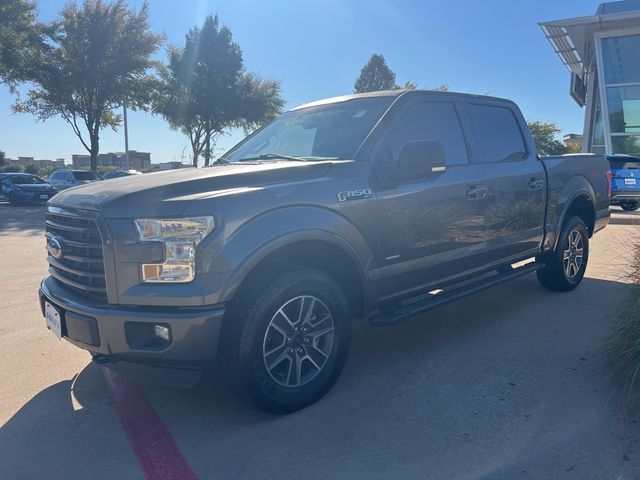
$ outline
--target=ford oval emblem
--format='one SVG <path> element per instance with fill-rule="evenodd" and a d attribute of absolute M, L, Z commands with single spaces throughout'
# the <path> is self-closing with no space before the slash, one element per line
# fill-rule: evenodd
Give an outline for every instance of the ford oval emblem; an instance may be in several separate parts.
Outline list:
<path fill-rule="evenodd" d="M 47 248 L 48 252 L 55 258 L 60 260 L 63 256 L 63 252 L 61 242 L 55 237 L 50 237 L 47 242 Z"/>

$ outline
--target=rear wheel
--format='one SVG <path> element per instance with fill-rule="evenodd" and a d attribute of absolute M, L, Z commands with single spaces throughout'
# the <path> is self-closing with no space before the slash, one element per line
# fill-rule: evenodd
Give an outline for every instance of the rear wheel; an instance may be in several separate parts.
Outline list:
<path fill-rule="evenodd" d="M 347 299 L 337 283 L 321 271 L 305 268 L 281 274 L 275 281 L 266 282 L 242 296 L 245 300 L 238 301 L 236 307 L 232 307 L 223 334 L 221 349 L 223 367 L 234 388 L 246 399 L 260 408 L 273 413 L 289 413 L 305 407 L 319 400 L 334 384 L 341 372 L 346 361 L 350 345 L 351 331 L 351 321 Z"/>
<path fill-rule="evenodd" d="M 640 208 L 640 202 L 636 201 L 627 201 L 620 204 L 621 208 L 626 211 L 634 211 Z"/>
<path fill-rule="evenodd" d="M 555 250 L 540 257 L 540 261 L 545 263 L 545 267 L 537 272 L 539 282 L 545 287 L 553 291 L 569 291 L 575 289 L 583 279 L 587 264 L 589 253 L 589 239 L 587 227 L 582 219 L 576 216 L 569 219 L 565 224 L 562 230 Z"/>

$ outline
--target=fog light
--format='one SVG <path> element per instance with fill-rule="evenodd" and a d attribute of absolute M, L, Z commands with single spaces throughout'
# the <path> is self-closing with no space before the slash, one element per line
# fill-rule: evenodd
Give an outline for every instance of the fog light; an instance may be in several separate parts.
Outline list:
<path fill-rule="evenodd" d="M 154 325 L 154 335 L 158 338 L 168 343 L 170 339 L 170 332 L 168 327 L 161 325 Z"/>
<path fill-rule="evenodd" d="M 136 322 L 126 322 L 125 329 L 128 345 L 134 349 L 159 350 L 164 349 L 171 344 L 171 330 L 169 325 L 165 324 L 159 324 Z"/>

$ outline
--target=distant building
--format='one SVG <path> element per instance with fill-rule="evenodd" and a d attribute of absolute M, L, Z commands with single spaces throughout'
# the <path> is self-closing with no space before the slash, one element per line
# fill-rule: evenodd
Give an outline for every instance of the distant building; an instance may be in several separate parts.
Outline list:
<path fill-rule="evenodd" d="M 16 159 L 9 158 L 5 158 L 6 164 L 8 166 L 19 166 L 24 168 L 30 165 L 33 165 L 39 168 L 55 169 L 64 167 L 64 159 L 58 159 L 54 160 L 46 159 L 36 159 L 33 157 L 27 157 L 21 156 Z"/>
<path fill-rule="evenodd" d="M 582 142 L 583 138 L 582 134 L 579 134 L 572 133 L 564 135 L 563 140 L 565 146 L 567 147 L 574 146 L 580 148 L 582 147 Z"/>
<path fill-rule="evenodd" d="M 159 171 L 176 169 L 185 168 L 191 167 L 192 165 L 183 164 L 183 163 L 175 161 L 167 162 L 153 164 L 151 168 L 154 171 Z"/>
<path fill-rule="evenodd" d="M 562 62 L 569 69 L 571 76 L 571 95 L 579 105 L 585 107 L 585 113 L 582 148 L 583 152 L 640 154 L 640 0 L 625 0 L 601 4 L 594 15 L 544 22 L 540 24 L 547 38 Z"/>
<path fill-rule="evenodd" d="M 148 152 L 140 152 L 133 150 L 129 150 L 129 166 L 126 165 L 125 153 L 121 152 L 112 152 L 98 155 L 97 164 L 97 169 L 109 168 L 142 170 L 148 170 L 151 166 L 151 154 Z M 73 154 L 72 159 L 73 169 L 82 169 L 86 170 L 90 169 L 90 155 L 81 155 Z"/>

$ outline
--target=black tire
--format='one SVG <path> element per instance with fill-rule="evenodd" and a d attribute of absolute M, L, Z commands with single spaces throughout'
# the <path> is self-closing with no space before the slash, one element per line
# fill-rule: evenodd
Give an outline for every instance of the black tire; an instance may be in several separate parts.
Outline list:
<path fill-rule="evenodd" d="M 568 219 L 561 231 L 556 250 L 540 257 L 539 260 L 545 263 L 545 267 L 537 272 L 539 282 L 549 290 L 563 292 L 575 289 L 581 282 L 584 276 L 588 262 L 589 250 L 589 239 L 588 232 L 585 222 L 579 217 L 575 216 Z M 571 246 L 577 234 L 579 238 L 580 246 Z M 578 260 L 580 249 L 583 256 Z M 568 251 L 569 259 L 564 259 Z M 573 266 L 568 265 L 574 261 Z"/>
<path fill-rule="evenodd" d="M 281 414 L 291 413 L 315 402 L 325 395 L 338 378 L 346 362 L 351 342 L 351 317 L 347 298 L 338 284 L 330 277 L 321 271 L 302 267 L 282 274 L 271 281 L 265 281 L 241 295 L 229 311 L 229 316 L 226 320 L 220 347 L 222 366 L 231 385 L 241 396 L 258 407 L 269 412 Z M 320 337 L 314 336 L 328 329 L 331 324 L 333 331 Z M 304 311 L 306 315 L 295 318 L 295 313 Z M 287 329 L 287 336 L 282 332 Z"/>
<path fill-rule="evenodd" d="M 8 201 L 10 205 L 14 206 L 18 204 L 18 203 L 15 199 L 12 193 L 9 193 L 8 197 Z"/>
<path fill-rule="evenodd" d="M 628 211 L 634 211 L 640 208 L 640 202 L 636 201 L 629 201 L 627 202 L 622 202 L 620 205 L 623 210 Z"/>

